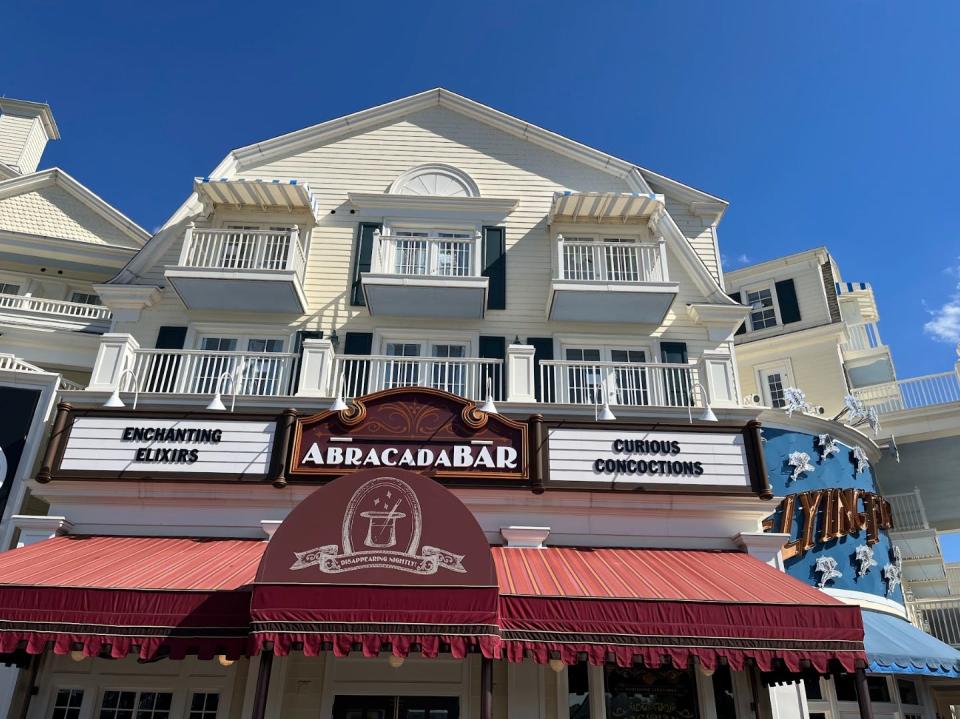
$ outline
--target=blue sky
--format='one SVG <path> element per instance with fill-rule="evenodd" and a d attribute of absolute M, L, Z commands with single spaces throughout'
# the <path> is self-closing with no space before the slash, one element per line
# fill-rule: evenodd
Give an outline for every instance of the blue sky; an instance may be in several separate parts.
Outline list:
<path fill-rule="evenodd" d="M 51 102 L 64 139 L 50 146 L 43 165 L 61 165 L 148 229 L 158 227 L 190 190 L 191 178 L 210 171 L 229 149 L 439 85 L 721 196 L 732 203 L 719 235 L 730 268 L 825 243 L 834 251 L 846 279 L 872 281 L 880 303 L 881 329 L 902 377 L 950 370 L 960 329 L 960 244 L 956 230 L 956 168 L 960 150 L 959 52 L 960 3 L 832 2 L 533 2 L 285 3 L 271 6 L 260 3 L 65 3 L 51 6 L 18 0 L 4 9 L 9 28 L 0 51 L 0 94 Z"/>
<path fill-rule="evenodd" d="M 192 177 L 208 173 L 229 149 L 440 85 L 727 199 L 732 205 L 720 229 L 721 246 L 730 268 L 826 243 L 835 254 L 846 279 L 872 282 L 881 306 L 881 330 L 902 377 L 951 370 L 960 327 L 960 243 L 956 229 L 960 148 L 960 52 L 960 3 L 844 2 L 584 2 L 226 3 L 40 3 L 15 0 L 3 10 L 8 30 L 0 47 L 0 95 L 51 102 L 64 139 L 49 146 L 42 166 L 60 165 L 149 230 L 158 227 L 190 191 Z M 959 537 L 945 540 L 959 557 Z"/>

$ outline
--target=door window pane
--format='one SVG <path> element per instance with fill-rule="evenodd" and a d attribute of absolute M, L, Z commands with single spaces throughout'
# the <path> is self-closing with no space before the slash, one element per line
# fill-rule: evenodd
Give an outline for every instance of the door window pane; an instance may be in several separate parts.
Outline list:
<path fill-rule="evenodd" d="M 595 245 L 590 238 L 581 238 L 573 237 L 564 239 L 563 246 L 563 279 L 570 280 L 589 281 L 597 279 L 594 264 Z"/>
<path fill-rule="evenodd" d="M 886 677 L 874 676 L 867 676 L 868 692 L 872 702 L 889 703 L 891 699 L 888 682 Z"/>
<path fill-rule="evenodd" d="M 465 397 L 466 387 L 467 364 L 462 362 L 450 361 L 450 358 L 466 358 L 466 346 L 461 344 L 433 344 L 431 353 L 434 358 L 446 358 L 446 361 L 437 362 L 433 364 L 432 377 L 432 387 Z"/>
<path fill-rule="evenodd" d="M 0 294 L 18 295 L 20 292 L 20 286 L 16 284 L 8 283 L 4 283 L 0 282 Z"/>
<path fill-rule="evenodd" d="M 602 387 L 604 379 L 604 371 L 599 365 L 580 364 L 567 367 L 567 386 L 568 402 L 574 404 L 598 404 L 603 402 Z M 579 362 L 601 362 L 601 350 L 597 348 L 565 348 L 565 356 L 567 360 Z"/>
<path fill-rule="evenodd" d="M 638 249 L 637 244 L 629 240 L 613 239 L 607 239 L 603 242 L 606 279 L 613 282 L 635 282 L 640 280 L 638 257 Z"/>
<path fill-rule="evenodd" d="M 394 251 L 394 272 L 398 274 L 413 275 L 427 275 L 428 260 L 427 241 L 428 232 L 410 231 L 397 231 L 393 234 L 396 236 Z"/>
<path fill-rule="evenodd" d="M 100 305 L 101 303 L 99 296 L 93 293 L 81 292 L 74 291 L 71 296 L 71 302 L 93 305 Z"/>
<path fill-rule="evenodd" d="M 399 359 L 390 359 L 386 363 L 384 382 L 384 389 L 419 385 L 420 373 L 420 364 L 419 360 L 402 359 L 419 357 L 421 348 L 418 343 L 395 343 L 391 342 L 386 344 L 386 356 Z"/>
<path fill-rule="evenodd" d="M 897 685 L 901 703 L 911 705 L 921 705 L 916 683 L 910 680 L 897 678 Z"/>
<path fill-rule="evenodd" d="M 833 677 L 834 685 L 838 701 L 847 702 L 854 702 L 858 701 L 854 675 L 850 674 L 840 674 Z"/>
<path fill-rule="evenodd" d="M 695 681 L 690 671 L 676 669 L 608 668 L 606 675 L 605 697 L 607 717 L 616 717 L 620 719 L 658 719 L 662 717 L 696 717 L 698 707 Z"/>
<path fill-rule="evenodd" d="M 713 688 L 717 719 L 737 719 L 736 706 L 734 695 L 732 677 L 729 667 L 725 665 L 718 665 L 713 675 Z"/>
<path fill-rule="evenodd" d="M 782 373 L 777 371 L 765 372 L 765 380 L 769 397 L 770 406 L 774 408 L 782 408 L 786 405 L 784 392 L 785 386 L 784 378 Z"/>
<path fill-rule="evenodd" d="M 216 392 L 222 375 L 235 370 L 237 358 L 233 356 L 200 356 L 197 361 L 193 384 L 193 393 L 212 394 Z M 201 341 L 201 350 L 213 352 L 233 352 L 237 350 L 238 339 L 225 337 L 204 337 Z M 230 384 L 225 379 L 221 389 L 226 392 L 232 391 Z"/>
<path fill-rule="evenodd" d="M 80 689 L 59 689 L 55 697 L 51 719 L 79 719 L 84 692 Z"/>
<path fill-rule="evenodd" d="M 613 369 L 615 400 L 617 404 L 628 405 L 644 406 L 649 404 L 647 368 L 627 367 L 620 366 Z M 612 349 L 610 353 L 612 362 L 624 364 L 646 363 L 646 356 L 644 350 L 632 350 Z"/>
<path fill-rule="evenodd" d="M 107 690 L 103 695 L 99 716 L 100 719 L 133 719 L 134 710 L 136 705 L 137 692 L 129 691 Z"/>

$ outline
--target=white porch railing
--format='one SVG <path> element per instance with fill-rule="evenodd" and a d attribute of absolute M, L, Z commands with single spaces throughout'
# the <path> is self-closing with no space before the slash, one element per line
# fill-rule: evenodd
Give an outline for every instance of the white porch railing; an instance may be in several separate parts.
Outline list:
<path fill-rule="evenodd" d="M 374 274 L 390 274 L 414 276 L 471 277 L 479 275 L 479 250 L 480 244 L 476 238 L 457 236 L 453 233 L 446 233 L 451 236 L 433 236 L 429 237 L 413 236 L 383 235 L 375 233 L 374 249 L 371 270 Z"/>
<path fill-rule="evenodd" d="M 561 235 L 558 241 L 560 279 L 577 281 L 636 282 L 662 282 L 667 280 L 664 243 L 585 241 L 564 239 Z"/>
<path fill-rule="evenodd" d="M 915 624 L 940 640 L 955 647 L 960 649 L 960 598 L 947 598 L 941 599 L 914 601 L 910 604 Z"/>
<path fill-rule="evenodd" d="M 545 360 L 540 363 L 541 402 L 584 405 L 602 404 L 602 387 L 606 387 L 608 403 L 612 405 L 631 406 L 687 407 L 700 405 L 700 394 L 692 390 L 697 380 L 696 368 L 686 365 L 659 363 L 628 363 L 552 360 Z"/>
<path fill-rule="evenodd" d="M 906 530 L 929 529 L 929 525 L 922 500 L 917 488 L 913 492 L 883 495 L 890 503 L 895 530 Z"/>
<path fill-rule="evenodd" d="M 881 414 L 960 401 L 960 378 L 956 371 L 952 371 L 866 387 L 854 390 L 854 395 L 868 406 L 876 407 Z"/>
<path fill-rule="evenodd" d="M 845 344 L 844 348 L 851 351 L 861 351 L 880 348 L 883 345 L 877 324 L 874 322 L 866 322 L 862 323 L 854 323 L 845 325 L 848 339 Z"/>
<path fill-rule="evenodd" d="M 188 227 L 180 260 L 180 266 L 193 268 L 244 271 L 293 271 L 302 281 L 305 263 L 304 251 L 301 245 L 298 229 L 279 230 L 204 229 Z"/>
<path fill-rule="evenodd" d="M 486 398 L 488 377 L 495 402 L 503 400 L 503 361 L 499 359 L 471 358 L 400 357 L 380 355 L 365 356 L 353 355 L 337 355 L 333 362 L 331 396 L 337 394 L 341 382 L 344 397 L 356 397 L 381 390 L 399 387 L 417 386 L 443 390 L 467 399 L 479 401 Z"/>
<path fill-rule="evenodd" d="M 140 393 L 185 394 L 212 395 L 219 389 L 226 395 L 233 394 L 234 388 L 228 379 L 219 380 L 225 372 L 236 379 L 236 394 L 240 396 L 278 396 L 294 394 L 296 388 L 292 386 L 296 363 L 296 355 L 287 353 L 221 352 L 194 350 L 138 350 L 133 353 L 132 368 Z M 129 392 L 134 390 L 134 379 L 128 372 L 124 377 L 122 391 Z"/>
<path fill-rule="evenodd" d="M 25 312 L 68 318 L 83 319 L 107 322 L 111 319 L 111 312 L 106 306 L 50 299 L 25 295 L 0 294 L 0 310 L 4 309 L 19 310 Z"/>

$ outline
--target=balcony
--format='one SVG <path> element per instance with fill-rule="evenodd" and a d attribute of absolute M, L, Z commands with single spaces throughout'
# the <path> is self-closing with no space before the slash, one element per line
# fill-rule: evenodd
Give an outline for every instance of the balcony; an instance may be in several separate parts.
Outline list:
<path fill-rule="evenodd" d="M 480 275 L 480 241 L 471 233 L 449 232 L 431 236 L 374 234 L 371 271 L 363 274 L 361 279 L 368 309 L 372 316 L 391 316 L 478 319 L 484 316 L 489 279 Z"/>
<path fill-rule="evenodd" d="M 678 284 L 668 280 L 665 242 L 622 242 L 566 240 L 560 235 L 557 242 L 557 278 L 552 279 L 546 314 L 552 320 L 596 322 L 599 317 L 605 322 L 650 324 L 657 325 L 661 323 L 678 293 Z"/>
<path fill-rule="evenodd" d="M 960 597 L 910 602 L 910 607 L 913 620 L 918 627 L 945 643 L 960 650 Z"/>
<path fill-rule="evenodd" d="M 887 383 L 854 390 L 854 395 L 868 406 L 875 407 L 880 414 L 884 414 L 960 402 L 960 376 L 957 371 L 941 373 Z"/>
<path fill-rule="evenodd" d="M 245 397 L 269 397 L 293 395 L 296 389 L 294 383 L 297 355 L 286 353 L 219 352 L 195 350 L 161 350 L 137 349 L 132 354 L 132 373 L 125 373 L 120 386 L 121 391 L 132 392 L 136 389 L 142 394 L 176 394 L 213 396 L 219 389 L 225 395 L 235 394 L 229 379 L 223 378 L 224 372 L 236 380 L 235 395 Z"/>
<path fill-rule="evenodd" d="M 342 383 L 343 396 L 354 397 L 386 389 L 416 386 L 442 390 L 473 401 L 481 401 L 486 398 L 488 383 L 494 401 L 504 400 L 503 361 L 499 359 L 477 358 L 451 358 L 337 355 L 334 361 L 332 375 L 334 385 Z M 336 386 L 330 388 L 330 395 L 336 394 L 337 390 Z"/>
<path fill-rule="evenodd" d="M 201 229 L 188 225 L 178 265 L 166 268 L 166 276 L 188 309 L 202 310 L 304 313 L 308 308 L 303 289 L 305 255 L 298 229 L 280 230 Z"/>
<path fill-rule="evenodd" d="M 25 295 L 0 294 L 0 313 L 5 321 L 20 324 L 47 327 L 53 329 L 62 329 L 99 334 L 108 331 L 111 321 L 111 312 L 105 306 L 59 300 L 55 300 Z"/>
<path fill-rule="evenodd" d="M 659 363 L 624 363 L 557 360 L 540 362 L 540 384 L 543 402 L 550 404 L 598 405 L 604 402 L 603 391 L 607 392 L 607 401 L 612 406 L 645 407 L 668 407 L 685 408 L 702 405 L 702 397 L 691 389 L 698 383 L 698 372 L 694 366 Z"/>

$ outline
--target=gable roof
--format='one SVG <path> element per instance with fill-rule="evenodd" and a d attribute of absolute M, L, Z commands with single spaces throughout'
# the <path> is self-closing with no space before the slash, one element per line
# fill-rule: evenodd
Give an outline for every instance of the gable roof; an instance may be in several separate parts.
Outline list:
<path fill-rule="evenodd" d="M 208 175 L 212 177 L 229 178 L 239 172 L 267 162 L 331 142 L 349 134 L 384 124 L 432 107 L 442 107 L 534 144 L 623 179 L 636 193 L 654 193 L 650 181 L 674 197 L 692 206 L 703 206 L 718 221 L 728 204 L 725 200 L 688 186 L 480 103 L 442 88 L 436 88 L 233 150 Z M 710 301 L 720 304 L 736 304 L 723 292 L 718 278 L 714 277 L 669 213 L 660 213 L 656 221 L 664 235 L 674 240 L 672 244 L 694 283 Z M 170 217 L 148 245 L 110 282 L 119 284 L 135 282 L 175 238 L 165 231 L 200 210 L 195 192 Z"/>
<path fill-rule="evenodd" d="M 725 200 L 688 186 L 622 159 L 575 141 L 443 88 L 436 88 L 321 123 L 257 143 L 234 149 L 224 162 L 239 170 L 318 145 L 331 142 L 345 135 L 432 107 L 439 106 L 472 118 L 504 132 L 624 179 L 633 184 L 636 191 L 648 193 L 652 191 L 648 182 L 653 181 L 673 190 L 686 200 L 726 204 Z"/>
<path fill-rule="evenodd" d="M 148 232 L 60 168 L 56 167 L 20 176 L 20 175 L 0 181 L 0 200 L 33 192 L 48 187 L 55 186 L 63 190 L 96 215 L 117 229 L 128 241 L 124 246 L 133 249 L 140 249 L 151 236 Z"/>

